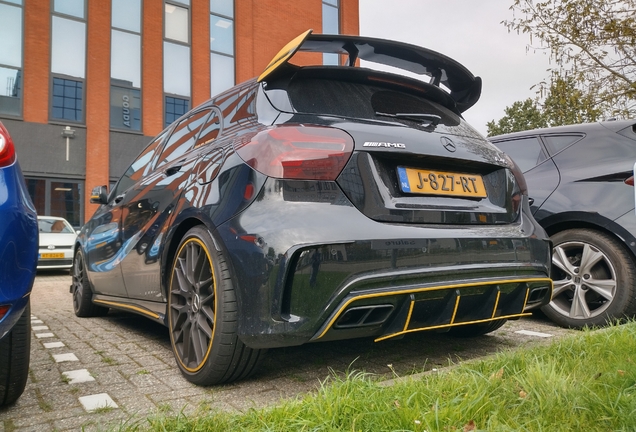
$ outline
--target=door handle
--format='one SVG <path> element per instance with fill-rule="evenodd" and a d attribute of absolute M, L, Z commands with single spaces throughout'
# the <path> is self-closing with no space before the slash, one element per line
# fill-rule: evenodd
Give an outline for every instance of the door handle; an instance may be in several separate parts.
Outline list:
<path fill-rule="evenodd" d="M 114 198 L 114 204 L 116 204 L 120 203 L 123 199 L 125 195 L 126 194 L 121 194 Z"/>
<path fill-rule="evenodd" d="M 533 205 L 535 201 L 534 198 L 529 197 L 528 199 L 529 203 L 529 205 Z"/>

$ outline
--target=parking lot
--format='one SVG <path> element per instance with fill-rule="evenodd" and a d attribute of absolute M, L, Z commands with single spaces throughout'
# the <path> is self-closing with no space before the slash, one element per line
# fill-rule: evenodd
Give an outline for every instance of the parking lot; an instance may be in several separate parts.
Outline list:
<path fill-rule="evenodd" d="M 81 319 L 74 315 L 69 291 L 70 277 L 66 272 L 38 273 L 32 295 L 32 340 L 30 374 L 25 392 L 15 405 L 0 411 L 0 431 L 52 431 L 77 430 L 83 427 L 90 430 L 139 421 L 156 414 L 192 414 L 212 410 L 237 411 L 276 404 L 281 398 L 292 398 L 315 390 L 321 382 L 333 374 L 341 375 L 352 369 L 364 371 L 386 379 L 447 366 L 450 360 L 459 361 L 486 356 L 500 350 L 543 343 L 573 331 L 558 328 L 540 317 L 511 322 L 490 335 L 475 339 L 455 339 L 442 334 L 417 333 L 401 339 L 375 343 L 370 339 L 312 344 L 298 347 L 271 350 L 255 376 L 249 380 L 228 385 L 204 388 L 195 386 L 182 378 L 173 358 L 167 329 L 142 317 L 128 313 L 112 311 L 104 318 Z"/>

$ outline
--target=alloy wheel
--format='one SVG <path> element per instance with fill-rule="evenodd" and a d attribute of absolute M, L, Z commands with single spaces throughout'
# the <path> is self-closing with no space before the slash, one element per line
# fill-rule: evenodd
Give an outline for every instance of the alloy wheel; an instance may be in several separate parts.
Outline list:
<path fill-rule="evenodd" d="M 211 348 L 215 323 L 216 300 L 214 274 L 211 261 L 204 244 L 198 238 L 190 238 L 181 247 L 174 264 L 171 284 L 169 316 L 171 336 L 174 348 L 178 358 L 184 368 L 190 372 L 197 372 L 205 363 Z"/>
<path fill-rule="evenodd" d="M 554 283 L 553 297 L 550 306 L 561 315 L 574 319 L 583 320 L 598 316 L 605 312 L 612 302 L 616 294 L 617 280 L 616 272 L 609 257 L 599 249 L 588 243 L 580 241 L 570 241 L 556 245 L 553 250 L 552 267 L 552 276 Z"/>
<path fill-rule="evenodd" d="M 83 284 L 85 268 L 84 267 L 84 262 L 80 254 L 76 253 L 75 262 L 73 266 L 72 286 L 73 288 L 73 302 L 74 310 L 77 311 L 80 309 L 82 302 L 82 298 L 84 289 Z"/>

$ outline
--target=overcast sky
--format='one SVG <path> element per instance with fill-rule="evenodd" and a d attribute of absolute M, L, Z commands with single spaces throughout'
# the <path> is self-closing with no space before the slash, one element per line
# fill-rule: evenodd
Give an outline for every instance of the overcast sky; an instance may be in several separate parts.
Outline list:
<path fill-rule="evenodd" d="M 546 70 L 549 66 L 548 55 L 542 52 L 526 51 L 529 40 L 529 36 L 510 33 L 500 21 L 512 18 L 512 12 L 508 9 L 513 0 L 359 0 L 360 10 L 360 35 L 377 37 L 407 42 L 441 52 L 466 66 L 473 74 L 482 78 L 483 84 L 481 98 L 477 104 L 464 113 L 465 119 L 485 136 L 487 121 L 500 119 L 504 114 L 504 108 L 519 100 L 535 96 L 535 90 L 529 88 L 550 76 Z"/>

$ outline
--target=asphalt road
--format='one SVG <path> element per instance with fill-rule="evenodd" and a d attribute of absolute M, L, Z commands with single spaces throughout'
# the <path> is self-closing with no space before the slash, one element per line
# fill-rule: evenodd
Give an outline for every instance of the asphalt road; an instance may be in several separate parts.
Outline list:
<path fill-rule="evenodd" d="M 173 358 L 167 329 L 145 318 L 129 313 L 112 311 L 104 318 L 78 318 L 74 315 L 69 287 L 71 280 L 67 272 L 38 273 L 32 295 L 32 340 L 30 374 L 25 392 L 15 405 L 0 410 L 0 432 L 32 431 L 100 430 L 126 422 L 130 424 L 156 414 L 184 413 L 190 415 L 211 410 L 238 411 L 275 404 L 283 398 L 293 398 L 316 390 L 320 383 L 334 374 L 342 375 L 351 370 L 362 371 L 387 379 L 447 366 L 451 360 L 455 362 L 487 356 L 502 350 L 545 343 L 574 331 L 559 328 L 542 318 L 536 317 L 509 322 L 496 332 L 479 338 L 459 339 L 445 335 L 424 332 L 408 335 L 402 339 L 375 343 L 370 339 L 309 344 L 304 346 L 270 350 L 256 375 L 248 380 L 228 385 L 204 388 L 190 384 L 181 375 Z"/>

